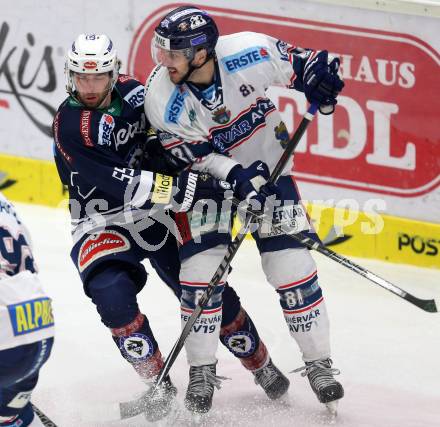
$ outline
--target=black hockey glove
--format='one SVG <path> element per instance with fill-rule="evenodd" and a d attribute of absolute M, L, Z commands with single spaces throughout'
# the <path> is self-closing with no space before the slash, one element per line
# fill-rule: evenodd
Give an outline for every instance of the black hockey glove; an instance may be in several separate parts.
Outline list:
<path fill-rule="evenodd" d="M 229 183 L 217 179 L 208 174 L 191 171 L 183 171 L 177 178 L 177 190 L 174 195 L 174 202 L 172 208 L 173 211 L 178 212 L 187 212 L 194 206 L 197 201 L 202 199 L 218 201 L 224 199 L 226 190 L 231 190 L 231 186 Z"/>
<path fill-rule="evenodd" d="M 319 105 L 319 109 L 322 114 L 333 114 L 337 102 L 336 98 L 345 85 L 337 73 L 340 63 L 338 58 L 329 57 L 328 51 L 323 50 L 314 55 L 312 54 L 308 59 L 305 65 L 303 80 L 304 93 L 308 101 Z"/>
<path fill-rule="evenodd" d="M 147 137 L 142 149 L 143 155 L 141 165 L 141 169 L 161 173 L 168 175 L 175 176 L 184 169 L 188 167 L 188 163 L 177 158 L 164 148 L 160 140 L 160 136 L 151 127 L 147 132 Z"/>
<path fill-rule="evenodd" d="M 256 161 L 246 168 L 244 168 L 240 165 L 233 166 L 226 179 L 231 184 L 234 191 L 234 195 L 240 200 L 245 200 L 251 203 L 255 210 L 261 210 L 263 207 L 268 197 L 275 196 L 278 200 L 281 196 L 280 191 L 276 184 L 270 183 L 266 183 L 270 176 L 268 167 L 263 161 Z"/>

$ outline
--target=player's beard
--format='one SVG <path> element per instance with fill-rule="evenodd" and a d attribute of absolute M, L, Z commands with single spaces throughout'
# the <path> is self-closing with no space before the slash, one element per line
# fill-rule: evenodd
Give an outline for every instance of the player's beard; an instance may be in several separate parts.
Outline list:
<path fill-rule="evenodd" d="M 186 69 L 181 71 L 174 67 L 167 67 L 170 79 L 174 85 L 180 85 L 184 83 L 188 80 L 192 73 L 192 72 L 198 68 L 198 67 L 193 67 L 192 62 L 188 62 Z M 173 73 L 172 74 L 171 70 L 175 70 L 177 72 Z"/>
<path fill-rule="evenodd" d="M 110 82 L 108 86 L 103 92 L 99 93 L 89 93 L 82 95 L 78 94 L 78 99 L 84 106 L 88 108 L 97 109 L 103 107 L 102 103 L 103 104 L 107 97 L 110 93 L 111 89 L 111 85 Z"/>
<path fill-rule="evenodd" d="M 181 72 L 177 69 L 173 67 L 168 67 L 168 69 L 169 77 L 173 84 L 179 85 L 179 84 L 183 83 L 183 78 L 185 77 L 186 73 L 183 73 Z"/>

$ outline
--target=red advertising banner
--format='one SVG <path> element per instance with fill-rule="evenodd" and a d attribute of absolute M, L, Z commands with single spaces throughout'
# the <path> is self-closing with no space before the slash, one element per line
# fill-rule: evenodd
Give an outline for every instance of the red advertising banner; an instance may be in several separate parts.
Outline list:
<path fill-rule="evenodd" d="M 295 175 L 298 180 L 403 197 L 414 197 L 430 192 L 440 185 L 440 54 L 422 40 L 410 35 L 365 29 L 286 17 L 203 6 L 217 21 L 222 35 L 243 31 L 261 32 L 303 47 L 326 49 L 340 57 L 342 75 L 346 84 L 334 115 L 315 121 L 307 132 L 307 145 L 296 154 Z M 153 66 L 150 51 L 150 44 L 154 28 L 162 16 L 178 5 L 174 4 L 158 9 L 145 19 L 137 30 L 131 45 L 128 68 L 129 72 L 143 82 Z M 291 123 L 298 123 L 305 107 L 301 106 L 297 96 L 293 97 L 290 90 L 284 89 L 273 101 L 278 103 L 281 112 L 292 114 Z"/>

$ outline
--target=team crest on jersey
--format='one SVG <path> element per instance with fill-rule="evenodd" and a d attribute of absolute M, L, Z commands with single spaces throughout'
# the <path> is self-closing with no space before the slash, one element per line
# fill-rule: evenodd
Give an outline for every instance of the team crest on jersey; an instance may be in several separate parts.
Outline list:
<path fill-rule="evenodd" d="M 153 355 L 153 346 L 151 341 L 149 337 L 143 334 L 134 333 L 128 336 L 120 337 L 119 342 L 119 347 L 124 356 L 128 361 L 133 362 L 139 362 L 145 360 L 149 358 Z"/>
<path fill-rule="evenodd" d="M 281 40 L 278 40 L 276 44 L 277 49 L 280 54 L 280 58 L 285 61 L 287 61 L 289 60 L 288 49 L 288 44 L 285 42 Z"/>
<path fill-rule="evenodd" d="M 104 256 L 124 251 L 130 249 L 130 244 L 126 237 L 115 231 L 108 230 L 97 235 L 91 235 L 83 242 L 80 248 L 78 258 L 78 268 L 80 272 L 83 272 L 91 263 Z"/>
<path fill-rule="evenodd" d="M 212 113 L 212 120 L 220 124 L 225 124 L 229 122 L 231 117 L 231 111 L 225 106 L 219 108 Z"/>
<path fill-rule="evenodd" d="M 108 114 L 103 114 L 100 120 L 99 124 L 98 143 L 99 145 L 103 145 L 110 146 L 111 142 L 111 137 L 115 124 L 114 117 Z"/>
<path fill-rule="evenodd" d="M 252 335 L 247 332 L 243 331 L 238 331 L 225 336 L 225 343 L 229 350 L 240 357 L 245 357 L 249 355 L 255 351 L 255 345 L 256 347 L 255 339 Z"/>
<path fill-rule="evenodd" d="M 191 126 L 196 119 L 196 113 L 194 109 L 191 109 L 189 112 L 188 117 L 189 115 L 189 119 L 191 123 Z"/>
<path fill-rule="evenodd" d="M 282 148 L 285 149 L 287 144 L 289 140 L 289 134 L 286 126 L 284 122 L 282 120 L 277 127 L 274 128 L 275 134 L 276 139 L 279 141 Z"/>

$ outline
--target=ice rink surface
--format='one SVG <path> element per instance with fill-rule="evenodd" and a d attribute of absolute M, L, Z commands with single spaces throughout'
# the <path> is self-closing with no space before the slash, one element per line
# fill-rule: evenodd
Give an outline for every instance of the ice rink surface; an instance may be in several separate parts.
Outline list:
<path fill-rule="evenodd" d="M 339 405 L 339 414 L 334 425 L 348 427 L 440 427 L 440 315 L 425 312 L 319 254 L 313 253 L 330 315 L 334 366 L 342 371 L 339 378 L 345 388 L 346 395 Z M 35 255 L 46 290 L 53 300 L 56 323 L 56 342 L 51 357 L 42 370 L 39 383 L 33 395 L 33 402 L 61 427 L 89 427 L 144 426 L 149 425 L 142 415 L 122 422 L 118 418 L 118 402 L 136 397 L 143 389 L 143 385 L 131 367 L 121 357 L 111 338 L 110 333 L 101 323 L 93 305 L 83 293 L 79 277 L 70 260 L 70 228 L 68 214 L 63 210 L 16 204 L 19 213 L 32 233 Z M 326 411 L 313 394 L 307 380 L 297 374 L 289 374 L 291 385 L 286 402 L 272 403 L 254 383 L 252 375 L 241 367 L 240 363 L 219 345 L 217 374 L 231 378 L 215 394 L 213 408 L 202 424 L 212 426 L 290 426 L 305 427 L 329 425 Z M 241 297 L 243 305 L 251 315 L 276 364 L 285 374 L 302 365 L 299 350 L 288 332 L 274 291 L 265 281 L 254 242 L 245 241 L 234 261 L 230 281 Z M 159 280 L 148 263 L 149 282 L 139 296 L 140 309 L 146 313 L 164 356 L 168 354 L 180 331 L 179 303 Z M 358 259 L 358 263 L 421 298 L 435 298 L 440 304 L 440 270 L 432 270 Z M 174 426 L 190 426 L 192 421 L 182 406 L 188 379 L 188 370 L 183 352 L 171 370 L 171 376 L 179 391 L 177 398 L 180 409 L 176 419 L 167 423 Z"/>

